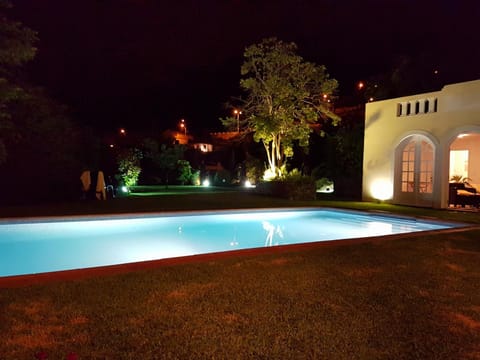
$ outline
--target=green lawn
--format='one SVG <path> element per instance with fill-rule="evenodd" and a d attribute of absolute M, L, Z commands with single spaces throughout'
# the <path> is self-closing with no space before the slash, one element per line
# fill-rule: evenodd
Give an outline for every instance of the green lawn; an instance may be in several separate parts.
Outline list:
<path fill-rule="evenodd" d="M 65 359 L 68 353 L 76 353 L 79 359 L 480 359 L 480 229 L 471 229 L 467 231 L 317 247 L 313 249 L 243 256 L 168 266 L 125 274 L 51 283 L 20 288 L 5 288 L 0 290 L 0 359 L 35 359 L 35 354 L 43 350 L 50 359 Z M 478 223 L 479 214 L 432 210 L 388 205 L 332 201 L 292 202 L 244 193 L 209 190 L 209 193 L 167 194 L 152 196 L 136 196 L 104 202 L 61 204 L 29 208 L 2 209 L 0 216 L 31 216 L 112 212 L 116 213 L 259 207 L 328 206 L 355 208 Z"/>

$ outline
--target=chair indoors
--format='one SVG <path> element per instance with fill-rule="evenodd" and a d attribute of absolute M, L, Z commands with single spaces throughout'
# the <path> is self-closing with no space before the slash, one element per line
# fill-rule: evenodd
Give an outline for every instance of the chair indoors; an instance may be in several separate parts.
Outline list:
<path fill-rule="evenodd" d="M 459 206 L 463 207 L 468 206 L 476 207 L 476 208 L 480 207 L 480 194 L 475 186 L 465 183 L 456 183 L 454 182 L 449 184 L 449 204 L 455 207 Z"/>

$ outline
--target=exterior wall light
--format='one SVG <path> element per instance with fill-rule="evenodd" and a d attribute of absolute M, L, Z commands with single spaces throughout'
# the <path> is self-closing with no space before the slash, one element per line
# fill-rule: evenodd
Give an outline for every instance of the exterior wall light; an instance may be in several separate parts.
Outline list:
<path fill-rule="evenodd" d="M 393 195 L 393 185 L 391 181 L 384 179 L 378 179 L 373 181 L 370 187 L 370 192 L 373 198 L 383 201 L 392 199 Z"/>

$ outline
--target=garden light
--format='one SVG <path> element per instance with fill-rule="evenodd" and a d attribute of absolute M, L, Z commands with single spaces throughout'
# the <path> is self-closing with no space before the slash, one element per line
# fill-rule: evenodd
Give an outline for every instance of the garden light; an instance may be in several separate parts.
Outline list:
<path fill-rule="evenodd" d="M 387 200 L 392 199 L 393 195 L 393 187 L 392 182 L 384 179 L 379 179 L 372 182 L 372 183 L 370 187 L 370 191 L 373 198 L 383 201 L 383 200 Z"/>
<path fill-rule="evenodd" d="M 256 186 L 250 182 L 252 181 L 246 180 L 244 184 L 245 187 L 248 188 L 253 188 Z"/>

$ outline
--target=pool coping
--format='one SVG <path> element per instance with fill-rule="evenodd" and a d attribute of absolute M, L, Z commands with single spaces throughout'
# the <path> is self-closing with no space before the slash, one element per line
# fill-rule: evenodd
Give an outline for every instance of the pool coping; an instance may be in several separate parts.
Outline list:
<path fill-rule="evenodd" d="M 401 219 L 420 220 L 426 221 L 464 225 L 469 223 L 448 220 L 444 220 L 433 217 L 425 216 L 411 216 L 392 213 L 387 211 L 377 210 L 360 210 L 347 208 L 304 206 L 292 207 L 252 208 L 233 209 L 199 210 L 174 210 L 147 212 L 115 213 L 95 214 L 73 215 L 29 216 L 31 217 L 4 217 L 0 218 L 0 225 L 3 223 L 11 223 L 61 221 L 91 220 L 108 219 L 136 218 L 145 217 L 172 216 L 192 216 L 202 214 L 225 213 L 235 213 L 275 211 L 296 211 L 323 210 L 345 212 L 389 217 Z"/>

